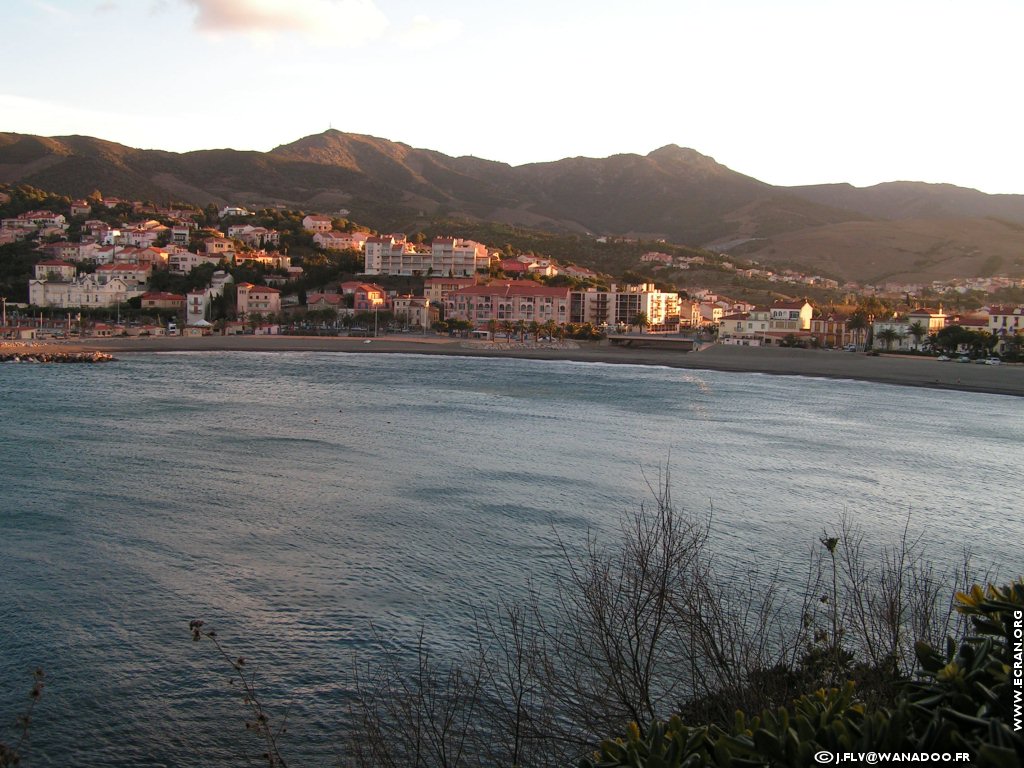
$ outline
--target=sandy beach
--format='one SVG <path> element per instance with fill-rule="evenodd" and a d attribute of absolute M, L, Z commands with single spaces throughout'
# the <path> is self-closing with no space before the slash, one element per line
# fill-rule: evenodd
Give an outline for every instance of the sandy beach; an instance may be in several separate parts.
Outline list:
<path fill-rule="evenodd" d="M 932 358 L 892 355 L 873 356 L 839 351 L 745 347 L 713 345 L 698 352 L 655 349 L 629 349 L 609 346 L 606 342 L 577 342 L 574 348 L 517 347 L 441 337 L 421 337 L 394 335 L 367 340 L 359 338 L 284 336 L 226 336 L 150 338 L 118 338 L 48 343 L 26 342 L 2 342 L 0 350 L 45 351 L 55 352 L 102 351 L 121 357 L 132 353 L 252 351 L 257 352 L 292 351 L 366 353 L 401 353 L 487 357 L 511 357 L 531 359 L 665 366 L 677 368 L 850 379 L 900 385 L 1024 396 L 1024 365 L 1008 364 L 997 366 L 943 362 Z"/>

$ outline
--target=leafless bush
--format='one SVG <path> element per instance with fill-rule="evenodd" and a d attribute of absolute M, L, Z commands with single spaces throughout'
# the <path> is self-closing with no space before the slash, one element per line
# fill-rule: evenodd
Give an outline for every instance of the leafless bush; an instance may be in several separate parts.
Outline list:
<path fill-rule="evenodd" d="M 607 543 L 590 534 L 579 549 L 561 541 L 562 567 L 550 589 L 530 589 L 525 600 L 500 603 L 496 610 L 479 615 L 476 632 L 458 658 L 436 659 L 422 631 L 411 654 L 388 653 L 373 668 L 356 664 L 355 694 L 343 733 L 342 762 L 355 768 L 453 768 L 500 765 L 542 767 L 572 765 L 601 739 L 634 723 L 642 733 L 654 722 L 680 712 L 690 722 L 730 721 L 737 708 L 752 711 L 785 705 L 804 692 L 854 678 L 867 698 L 892 695 L 894 682 L 911 673 L 915 640 L 934 643 L 951 633 L 949 596 L 972 577 L 966 564 L 962 575 L 937 573 L 907 529 L 898 543 L 871 553 L 864 533 L 846 515 L 814 545 L 802 588 L 774 573 L 717 569 L 710 542 L 713 518 L 688 516 L 672 504 L 668 472 L 653 491 L 653 502 L 623 516 L 617 538 Z"/>

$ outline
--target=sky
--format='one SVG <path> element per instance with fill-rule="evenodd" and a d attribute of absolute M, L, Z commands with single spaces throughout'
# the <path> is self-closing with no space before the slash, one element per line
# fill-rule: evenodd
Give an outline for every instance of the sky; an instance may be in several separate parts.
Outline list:
<path fill-rule="evenodd" d="M 3 0 L 7 76 L 0 90 L 0 131 L 54 136 L 89 135 L 134 147 L 184 151 L 217 148 L 264 151 L 331 128 L 376 136 L 456 156 L 470 155 L 517 165 L 577 156 L 604 157 L 620 153 L 645 154 L 667 144 L 690 147 L 741 173 L 781 186 L 844 182 L 860 186 L 897 180 L 949 183 L 993 193 L 1024 193 L 1024 103 L 1022 99 L 1024 0 L 522 0 L 512 3 L 489 0 Z"/>

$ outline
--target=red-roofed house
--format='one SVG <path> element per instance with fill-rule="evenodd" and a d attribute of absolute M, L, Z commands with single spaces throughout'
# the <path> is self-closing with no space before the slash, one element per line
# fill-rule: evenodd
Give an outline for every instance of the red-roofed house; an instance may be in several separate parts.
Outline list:
<path fill-rule="evenodd" d="M 37 263 L 34 268 L 35 280 L 43 280 L 69 282 L 75 278 L 77 270 L 75 265 L 66 261 L 58 259 L 49 259 Z"/>
<path fill-rule="evenodd" d="M 257 313 L 264 315 L 281 313 L 281 301 L 280 290 L 267 286 L 259 286 L 247 282 L 237 285 L 237 314 L 241 317 Z"/>
<path fill-rule="evenodd" d="M 499 265 L 501 270 L 507 275 L 512 276 L 517 276 L 525 274 L 529 271 L 529 265 L 520 261 L 517 259 L 505 259 L 500 261 Z"/>
<path fill-rule="evenodd" d="M 304 217 L 302 221 L 303 228 L 309 231 L 316 232 L 329 232 L 333 227 L 333 220 L 328 216 L 311 214 Z"/>
<path fill-rule="evenodd" d="M 186 297 L 182 295 L 164 292 L 147 292 L 142 294 L 141 299 L 141 309 L 159 309 L 172 310 L 178 312 L 184 312 L 186 305 Z"/>
<path fill-rule="evenodd" d="M 73 217 L 89 215 L 91 212 L 91 204 L 86 200 L 81 199 L 72 201 L 70 208 L 70 215 Z"/>
<path fill-rule="evenodd" d="M 379 285 L 354 281 L 347 281 L 339 285 L 342 294 L 352 297 L 352 306 L 356 312 L 391 309 L 386 290 Z"/>
<path fill-rule="evenodd" d="M 847 326 L 850 316 L 840 313 L 831 312 L 816 318 L 812 318 L 810 332 L 819 345 L 826 347 L 841 348 L 851 344 L 856 344 L 857 332 L 849 330 Z"/>
<path fill-rule="evenodd" d="M 307 294 L 307 311 L 311 311 L 328 309 L 337 313 L 346 307 L 346 297 L 340 294 L 314 293 Z"/>

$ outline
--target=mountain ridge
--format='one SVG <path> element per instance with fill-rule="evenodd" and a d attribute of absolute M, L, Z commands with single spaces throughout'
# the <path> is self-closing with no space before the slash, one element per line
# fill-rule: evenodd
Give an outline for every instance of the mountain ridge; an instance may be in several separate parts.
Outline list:
<path fill-rule="evenodd" d="M 941 259 L 931 259 L 950 239 L 950 226 L 897 227 L 895 221 L 972 221 L 961 228 L 968 240 L 956 247 L 965 253 L 995 248 L 991 256 L 1013 273 L 1024 274 L 1024 265 L 1014 253 L 1024 253 L 1024 232 L 1008 232 L 1004 224 L 1024 226 L 1024 195 L 992 195 L 948 184 L 892 182 L 860 188 L 844 183 L 782 187 L 744 175 L 691 148 L 668 144 L 646 154 L 622 153 L 605 158 L 575 157 L 516 166 L 472 156 L 454 157 L 382 138 L 332 129 L 280 145 L 267 152 L 226 149 L 199 150 L 183 153 L 135 148 L 89 136 L 46 137 L 0 132 L 0 182 L 30 184 L 62 194 L 84 196 L 99 188 L 104 194 L 161 201 L 187 193 L 189 202 L 301 208 L 349 209 L 358 221 L 381 230 L 394 230 L 437 218 L 461 218 L 582 235 L 610 235 L 660 239 L 695 246 L 754 240 L 760 247 L 744 246 L 744 253 L 765 263 L 827 264 L 833 274 L 865 275 L 869 262 L 910 249 L 910 274 L 952 276 L 960 269 L 947 247 Z M 870 234 L 852 251 L 841 240 L 851 231 Z M 964 270 L 978 260 L 965 259 Z"/>

